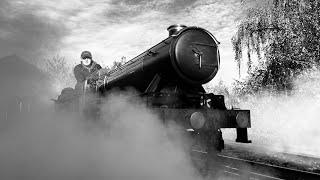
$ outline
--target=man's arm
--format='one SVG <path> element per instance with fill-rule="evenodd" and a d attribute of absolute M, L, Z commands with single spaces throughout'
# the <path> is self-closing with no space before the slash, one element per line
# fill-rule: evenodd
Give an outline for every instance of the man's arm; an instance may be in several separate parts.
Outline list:
<path fill-rule="evenodd" d="M 93 67 L 93 72 L 91 72 L 91 74 L 87 77 L 85 78 L 88 80 L 98 80 L 99 76 L 97 75 L 101 74 L 99 72 L 102 68 L 99 64 L 95 64 L 94 69 Z"/>
<path fill-rule="evenodd" d="M 86 80 L 86 79 L 82 73 L 81 74 L 81 70 L 77 65 L 74 69 L 74 75 L 77 81 L 78 82 L 82 82 Z"/>

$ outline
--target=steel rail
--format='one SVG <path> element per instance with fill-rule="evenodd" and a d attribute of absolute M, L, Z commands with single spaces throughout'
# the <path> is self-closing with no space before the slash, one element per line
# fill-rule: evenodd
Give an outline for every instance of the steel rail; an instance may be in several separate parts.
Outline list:
<path fill-rule="evenodd" d="M 312 172 L 304 171 L 290 168 L 273 165 L 237 158 L 219 154 L 217 155 L 220 159 L 223 167 L 226 174 L 230 174 L 234 176 L 245 177 L 249 179 L 264 179 L 283 180 L 281 179 L 288 180 L 320 180 L 320 174 Z"/>

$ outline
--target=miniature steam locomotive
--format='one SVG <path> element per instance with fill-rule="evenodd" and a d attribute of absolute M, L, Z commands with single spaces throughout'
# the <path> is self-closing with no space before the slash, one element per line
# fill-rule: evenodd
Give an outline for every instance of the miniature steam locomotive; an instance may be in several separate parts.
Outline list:
<path fill-rule="evenodd" d="M 198 142 L 200 149 L 195 149 L 194 152 L 205 154 L 218 151 L 224 148 L 224 142 L 222 136 L 221 128 L 235 128 L 237 133 L 237 142 L 248 143 L 247 129 L 251 126 L 249 110 L 232 109 L 228 110 L 225 105 L 224 98 L 222 95 L 215 95 L 211 93 L 206 93 L 202 85 L 208 82 L 214 78 L 218 71 L 220 63 L 220 57 L 218 47 L 219 43 L 213 35 L 206 30 L 199 27 L 188 27 L 181 25 L 173 25 L 168 27 L 169 37 L 124 64 L 120 67 L 109 72 L 102 70 L 95 74 L 90 78 L 103 82 L 94 87 L 102 97 L 107 94 L 110 89 L 132 87 L 136 89 L 149 108 L 153 109 L 165 123 L 173 120 L 191 134 Z"/>
<path fill-rule="evenodd" d="M 169 37 L 144 52 L 126 63 L 120 67 L 104 74 L 103 72 L 96 74 L 96 79 L 104 80 L 97 88 L 100 94 L 104 94 L 114 87 L 122 88 L 129 87 L 133 87 L 138 91 L 149 107 L 158 109 L 163 119 L 174 119 L 182 124 L 182 126 L 197 131 L 211 131 L 212 129 L 227 128 L 237 128 L 237 142 L 248 142 L 247 131 L 251 124 L 249 110 L 227 110 L 225 105 L 223 96 L 210 93 L 206 93 L 202 85 L 208 82 L 214 78 L 218 71 L 220 62 L 220 58 L 218 46 L 219 43 L 213 35 L 206 30 L 199 27 L 187 27 L 183 25 L 173 25 L 168 27 Z"/>

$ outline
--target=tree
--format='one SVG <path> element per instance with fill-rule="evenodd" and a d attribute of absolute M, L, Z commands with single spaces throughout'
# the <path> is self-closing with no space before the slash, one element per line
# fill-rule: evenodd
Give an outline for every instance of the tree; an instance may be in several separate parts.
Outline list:
<path fill-rule="evenodd" d="M 270 87 L 277 90 L 287 90 L 292 88 L 292 81 L 295 76 L 305 69 L 315 66 L 319 66 L 320 62 L 320 3 L 316 0 L 270 0 L 262 5 L 257 5 L 248 9 L 244 19 L 241 22 L 236 33 L 232 38 L 232 42 L 235 53 L 235 59 L 238 63 L 239 69 L 243 58 L 242 54 L 246 49 L 249 78 L 244 83 L 240 83 L 240 87 L 255 92 Z M 257 54 L 258 64 L 255 68 L 252 65 L 252 54 Z M 252 3 L 249 1 L 243 1 L 244 4 Z"/>
<path fill-rule="evenodd" d="M 123 56 L 122 55 L 121 60 L 118 61 L 114 61 L 112 67 L 109 69 L 111 70 L 119 68 L 124 64 L 126 63 L 126 58 L 127 57 Z"/>
<path fill-rule="evenodd" d="M 45 59 L 46 64 L 45 65 L 45 71 L 58 85 L 60 89 L 65 87 L 69 87 L 74 85 L 75 83 L 75 79 L 73 75 L 72 68 L 72 67 L 68 65 L 65 58 L 58 55 L 55 56 L 51 58 Z"/>

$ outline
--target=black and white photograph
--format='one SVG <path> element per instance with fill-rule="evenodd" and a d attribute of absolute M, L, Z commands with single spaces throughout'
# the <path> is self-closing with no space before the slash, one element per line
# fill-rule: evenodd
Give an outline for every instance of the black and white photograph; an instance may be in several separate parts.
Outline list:
<path fill-rule="evenodd" d="M 315 0 L 77 0 L 0 0 L 0 179 L 7 180 L 302 180 L 320 180 L 320 1 Z"/>

